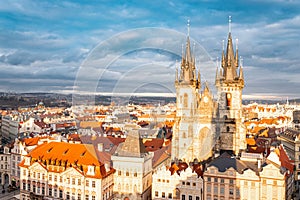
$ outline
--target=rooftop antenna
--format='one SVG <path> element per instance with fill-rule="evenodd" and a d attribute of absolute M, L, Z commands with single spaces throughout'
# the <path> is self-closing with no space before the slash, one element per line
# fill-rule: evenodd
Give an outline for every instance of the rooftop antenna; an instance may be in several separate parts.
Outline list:
<path fill-rule="evenodd" d="M 229 33 L 231 33 L 231 16 L 229 16 Z"/>

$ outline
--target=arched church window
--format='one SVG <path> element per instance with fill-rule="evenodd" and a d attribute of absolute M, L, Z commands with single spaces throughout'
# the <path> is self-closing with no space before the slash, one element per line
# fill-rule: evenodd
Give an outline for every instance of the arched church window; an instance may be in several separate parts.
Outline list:
<path fill-rule="evenodd" d="M 231 107 L 231 102 L 232 100 L 231 93 L 226 93 L 226 105 L 228 109 Z"/>
<path fill-rule="evenodd" d="M 188 107 L 188 96 L 186 92 L 184 95 L 184 107 Z"/>

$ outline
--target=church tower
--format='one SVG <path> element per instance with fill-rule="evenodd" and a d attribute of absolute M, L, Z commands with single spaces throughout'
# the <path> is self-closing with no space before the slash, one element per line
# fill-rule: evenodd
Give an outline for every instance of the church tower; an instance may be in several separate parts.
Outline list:
<path fill-rule="evenodd" d="M 172 148 L 172 159 L 176 161 L 180 159 L 187 162 L 193 161 L 195 159 L 202 160 L 206 159 L 212 155 L 212 151 L 211 150 L 213 134 L 212 119 L 214 103 L 212 95 L 208 88 L 207 83 L 203 92 L 200 92 L 201 86 L 200 72 L 197 73 L 195 63 L 195 57 L 191 51 L 189 33 L 189 23 L 188 26 L 188 33 L 186 43 L 185 50 L 182 54 L 182 58 L 180 68 L 180 70 L 176 69 L 175 88 L 176 86 L 176 117 L 173 129 Z"/>
<path fill-rule="evenodd" d="M 223 48 L 221 64 L 221 68 L 219 70 L 217 67 L 215 86 L 216 84 L 218 99 L 218 111 L 219 117 L 217 131 L 217 136 L 219 136 L 218 146 L 216 148 L 222 151 L 231 151 L 236 154 L 237 154 L 242 150 L 246 149 L 245 138 L 246 134 L 245 129 L 243 122 L 242 111 L 242 91 L 244 87 L 244 82 L 243 69 L 239 62 L 238 48 L 236 43 L 235 53 L 234 50 L 231 32 L 231 20 L 229 17 L 229 32 L 228 36 L 226 52 L 225 52 L 223 43 Z"/>

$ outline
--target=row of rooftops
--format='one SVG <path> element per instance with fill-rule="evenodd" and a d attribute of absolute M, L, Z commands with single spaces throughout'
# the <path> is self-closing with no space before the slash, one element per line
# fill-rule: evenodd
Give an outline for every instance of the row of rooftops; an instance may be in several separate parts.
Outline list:
<path fill-rule="evenodd" d="M 170 173 L 172 175 L 176 174 L 180 176 L 180 174 L 186 170 L 187 168 L 191 168 L 193 173 L 196 173 L 198 177 L 203 177 L 207 169 L 213 166 L 221 173 L 223 173 L 230 169 L 232 169 L 239 174 L 243 174 L 245 171 L 250 170 L 256 173 L 257 175 L 264 170 L 264 167 L 270 164 L 277 166 L 281 173 L 289 176 L 293 173 L 294 169 L 294 163 L 288 156 L 284 149 L 283 145 L 280 145 L 270 153 L 267 157 L 263 157 L 262 153 L 243 153 L 239 156 L 235 156 L 227 152 L 222 153 L 221 155 L 215 158 L 212 158 L 203 162 L 199 162 L 196 160 L 193 162 L 187 163 L 181 160 L 176 161 L 171 163 L 171 166 L 167 167 L 167 169 Z"/>

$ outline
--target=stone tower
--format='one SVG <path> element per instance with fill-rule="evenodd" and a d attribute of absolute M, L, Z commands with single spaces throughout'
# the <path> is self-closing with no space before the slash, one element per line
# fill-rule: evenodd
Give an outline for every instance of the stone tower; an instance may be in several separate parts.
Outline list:
<path fill-rule="evenodd" d="M 185 52 L 183 52 L 180 68 L 180 70 L 176 70 L 175 86 L 176 88 L 176 117 L 173 129 L 172 148 L 172 159 L 176 161 L 180 159 L 187 162 L 193 161 L 195 159 L 204 160 L 212 156 L 212 150 L 215 126 L 214 125 L 215 102 L 207 84 L 206 83 L 204 89 L 201 93 L 201 85 L 200 72 L 197 73 L 195 63 L 195 58 L 191 51 L 189 33 L 187 37 Z"/>
<path fill-rule="evenodd" d="M 216 76 L 216 80 L 215 84 L 217 89 L 218 103 L 218 125 L 216 130 L 218 138 L 219 138 L 217 147 L 215 148 L 221 151 L 230 151 L 237 154 L 242 150 L 246 149 L 245 137 L 246 135 L 245 128 L 243 123 L 242 110 L 242 91 L 244 87 L 244 82 L 243 69 L 239 62 L 238 50 L 237 45 L 234 53 L 234 49 L 232 40 L 231 29 L 230 27 L 228 36 L 226 53 L 223 46 L 221 65 L 220 69 L 217 68 Z M 231 26 L 230 22 L 229 23 L 229 27 Z"/>
<path fill-rule="evenodd" d="M 147 152 L 138 131 L 134 130 L 129 132 L 125 142 L 119 145 L 115 153 L 111 158 L 113 164 L 113 168 L 116 169 L 114 180 L 114 199 L 119 200 L 127 199 L 144 200 L 151 200 L 152 169 L 152 162 L 153 154 Z"/>

